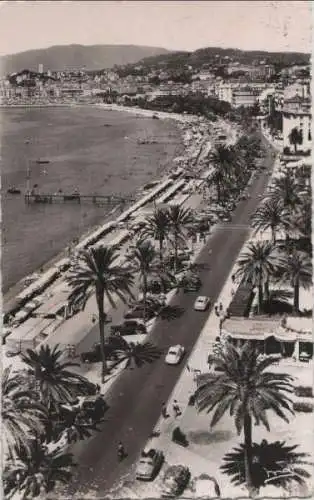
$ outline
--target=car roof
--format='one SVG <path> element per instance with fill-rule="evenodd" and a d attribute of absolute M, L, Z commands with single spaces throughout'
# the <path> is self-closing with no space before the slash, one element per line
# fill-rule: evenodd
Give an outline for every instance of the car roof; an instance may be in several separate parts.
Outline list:
<path fill-rule="evenodd" d="M 169 347 L 169 351 L 174 349 L 178 349 L 181 348 L 181 345 L 179 344 L 175 345 Z"/>

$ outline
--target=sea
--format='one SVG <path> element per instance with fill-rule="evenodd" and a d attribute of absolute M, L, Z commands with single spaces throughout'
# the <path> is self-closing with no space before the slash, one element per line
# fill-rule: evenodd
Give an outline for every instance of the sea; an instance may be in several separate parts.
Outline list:
<path fill-rule="evenodd" d="M 182 134 L 173 120 L 157 120 L 116 111 L 108 111 L 95 106 L 83 107 L 15 108 L 1 109 L 0 119 L 1 143 L 1 188 L 2 210 L 1 230 L 2 236 L 2 290 L 4 294 L 22 278 L 37 270 L 75 240 L 79 238 L 95 226 L 108 220 L 110 209 L 88 203 L 25 204 L 24 195 L 28 184 L 39 192 L 54 193 L 61 189 L 64 193 L 71 193 L 76 189 L 82 194 L 118 194 L 122 196 L 138 193 L 140 188 L 150 181 L 160 178 L 163 173 L 171 170 L 174 158 L 183 154 Z M 22 190 L 20 195 L 7 194 L 7 189 L 12 186 Z M 140 144 L 137 139 L 154 140 L 152 144 Z M 48 160 L 47 164 L 38 164 L 37 160 Z"/>

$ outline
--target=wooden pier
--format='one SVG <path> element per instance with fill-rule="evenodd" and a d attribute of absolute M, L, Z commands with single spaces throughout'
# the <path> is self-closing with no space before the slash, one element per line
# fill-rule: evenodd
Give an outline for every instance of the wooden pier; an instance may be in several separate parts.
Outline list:
<path fill-rule="evenodd" d="M 41 204 L 64 203 L 75 203 L 79 204 L 84 203 L 91 203 L 95 205 L 110 205 L 110 206 L 123 204 L 123 203 L 135 201 L 133 195 L 124 195 L 120 194 L 110 195 L 84 195 L 76 193 L 69 194 L 63 193 L 50 194 L 42 193 L 26 193 L 24 197 L 26 204 L 40 203 Z"/>

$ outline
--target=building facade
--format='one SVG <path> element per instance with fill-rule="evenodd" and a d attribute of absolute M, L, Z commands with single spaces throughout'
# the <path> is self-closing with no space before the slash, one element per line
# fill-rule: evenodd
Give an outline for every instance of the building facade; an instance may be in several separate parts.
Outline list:
<path fill-rule="evenodd" d="M 311 128 L 312 119 L 311 114 L 311 106 L 310 99 L 302 99 L 298 95 L 293 98 L 285 101 L 282 112 L 283 114 L 283 145 L 284 149 L 287 148 L 292 152 L 296 150 L 305 153 L 310 152 L 312 143 Z M 294 128 L 301 134 L 300 140 L 295 146 L 291 139 L 291 133 Z"/>

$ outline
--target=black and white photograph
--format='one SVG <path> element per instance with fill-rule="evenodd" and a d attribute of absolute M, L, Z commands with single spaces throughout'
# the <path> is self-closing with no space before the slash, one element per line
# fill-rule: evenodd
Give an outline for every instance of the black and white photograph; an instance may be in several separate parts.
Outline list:
<path fill-rule="evenodd" d="M 313 494 L 314 454 L 312 187 L 311 35 L 313 2 L 305 0 L 239 0 L 11 1 L 0 2 L 0 101 L 2 345 L 1 396 L 1 497 L 5 500 L 112 500 L 310 498 Z"/>

